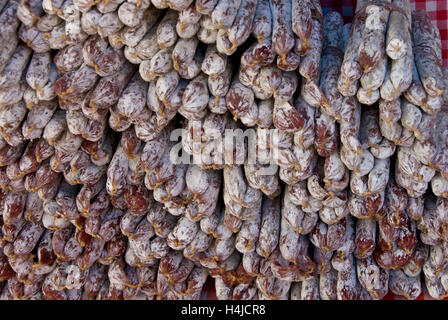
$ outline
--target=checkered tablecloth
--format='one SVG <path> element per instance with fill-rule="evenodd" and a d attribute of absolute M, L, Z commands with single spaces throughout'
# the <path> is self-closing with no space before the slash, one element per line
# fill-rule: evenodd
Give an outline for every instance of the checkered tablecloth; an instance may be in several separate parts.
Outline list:
<path fill-rule="evenodd" d="M 411 0 L 411 5 L 413 10 L 423 9 L 427 12 L 435 25 L 437 26 L 440 31 L 442 42 L 442 46 L 443 66 L 448 67 L 448 0 Z M 353 17 L 356 0 L 321 0 L 324 14 L 330 11 L 338 11 L 343 17 L 346 22 L 350 22 Z"/>

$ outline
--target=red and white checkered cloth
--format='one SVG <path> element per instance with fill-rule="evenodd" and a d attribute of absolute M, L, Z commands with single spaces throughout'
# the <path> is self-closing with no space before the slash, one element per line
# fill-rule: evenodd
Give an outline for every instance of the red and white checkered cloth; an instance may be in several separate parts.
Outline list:
<path fill-rule="evenodd" d="M 437 26 L 440 31 L 442 46 L 443 66 L 448 67 L 448 0 L 410 0 L 412 9 L 415 10 L 423 9 L 428 13 L 433 23 Z M 351 22 L 353 17 L 356 0 L 321 0 L 324 14 L 330 11 L 338 11 L 343 17 L 345 22 Z"/>

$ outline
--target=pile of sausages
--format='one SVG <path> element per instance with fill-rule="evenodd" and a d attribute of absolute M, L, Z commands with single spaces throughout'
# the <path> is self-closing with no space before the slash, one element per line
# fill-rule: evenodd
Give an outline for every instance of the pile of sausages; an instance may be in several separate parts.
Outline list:
<path fill-rule="evenodd" d="M 317 0 L 0 0 L 0 299 L 202 299 L 207 278 L 214 282 L 218 299 L 318 299 L 331 300 L 382 299 L 389 291 L 413 300 L 425 291 L 436 300 L 448 297 L 448 69 L 442 67 L 440 34 L 425 11 L 411 11 L 409 0 L 358 0 L 353 23 L 345 24 L 337 11 L 324 14 Z M 225 148 L 229 141 L 214 138 L 229 131 L 255 131 L 256 142 Z M 182 152 L 195 162 L 172 162 L 173 149 Z M 176 129 L 183 129 L 180 144 L 171 138 Z M 256 162 L 247 161 L 253 150 L 263 153 Z"/>

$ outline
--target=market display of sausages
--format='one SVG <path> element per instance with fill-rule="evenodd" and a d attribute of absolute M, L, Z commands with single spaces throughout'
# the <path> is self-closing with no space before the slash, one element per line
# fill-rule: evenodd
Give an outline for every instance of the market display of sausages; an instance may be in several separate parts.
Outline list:
<path fill-rule="evenodd" d="M 324 15 L 319 0 L 1 0 L 0 9 L 0 299 L 69 300 L 106 299 L 202 299 L 207 279 L 212 279 L 218 299 L 253 300 L 367 300 L 384 298 L 388 292 L 414 300 L 424 291 L 437 300 L 448 296 L 448 68 L 442 66 L 441 35 L 424 10 L 412 11 L 409 0 L 358 0 L 353 21 L 347 24 L 335 10 Z M 172 161 L 180 153 L 184 161 Z"/>

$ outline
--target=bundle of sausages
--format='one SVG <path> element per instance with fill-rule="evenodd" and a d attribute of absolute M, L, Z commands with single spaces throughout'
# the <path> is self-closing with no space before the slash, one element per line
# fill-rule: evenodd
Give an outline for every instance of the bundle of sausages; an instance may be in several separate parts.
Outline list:
<path fill-rule="evenodd" d="M 435 300 L 448 297 L 448 70 L 442 65 L 440 34 L 424 11 L 411 12 L 409 0 L 358 0 L 354 21 L 346 25 L 338 12 L 323 13 L 318 0 L 1 0 L 0 9 L 0 299 L 201 299 L 206 280 L 212 277 L 218 299 L 255 299 L 328 300 L 381 299 L 389 292 L 415 300 L 425 289 Z M 255 140 L 235 142 L 241 136 L 228 137 L 229 132 L 243 134 L 250 131 Z M 189 161 L 173 161 L 173 154 L 180 153 Z"/>

